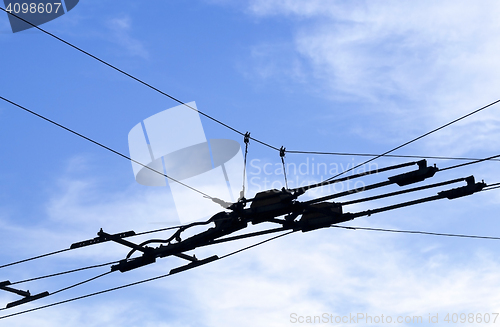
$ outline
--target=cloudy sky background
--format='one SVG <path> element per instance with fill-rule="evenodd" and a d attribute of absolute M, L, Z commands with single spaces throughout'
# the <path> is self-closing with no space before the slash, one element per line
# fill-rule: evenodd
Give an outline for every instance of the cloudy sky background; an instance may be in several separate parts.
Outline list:
<path fill-rule="evenodd" d="M 40 26 L 185 102 L 195 101 L 200 110 L 267 143 L 292 150 L 368 153 L 381 153 L 500 98 L 499 4 L 494 1 L 249 1 L 226 0 L 149 2 L 86 0 L 66 15 Z M 296 233 L 208 265 L 149 283 L 9 318 L 1 322 L 15 326 L 290 326 L 290 313 L 303 316 L 329 314 L 342 316 L 361 313 L 377 316 L 422 316 L 427 323 L 429 313 L 443 318 L 448 313 L 500 313 L 498 241 L 333 229 Z M 1 168 L 0 179 L 0 233 L 3 247 L 1 264 L 69 247 L 72 242 L 93 238 L 100 227 L 111 233 L 133 230 L 139 232 L 179 224 L 169 189 L 145 187 L 135 183 L 130 162 L 4 103 L 0 103 Z M 127 135 L 134 124 L 178 104 L 40 32 L 29 30 L 12 35 L 6 14 L 0 17 L 0 50 L 2 61 L 1 95 L 128 155 Z M 500 192 L 494 190 L 451 201 L 444 200 L 362 218 L 348 225 L 494 236 L 500 236 L 498 217 Z M 480 158 L 499 154 L 500 107 L 494 106 L 402 149 L 397 154 L 428 156 L 462 156 Z M 127 252 L 122 246 L 105 243 L 0 270 L 2 280 L 14 281 L 123 258 Z M 165 258 L 152 265 L 122 274 L 117 272 L 77 288 L 9 310 L 0 311 L 3 315 L 168 273 L 183 262 L 178 258 Z M 268 175 L 261 170 L 265 164 L 279 165 L 279 154 L 254 142 L 250 142 L 248 174 L 251 194 L 264 187 L 264 178 L 282 185 L 283 177 L 273 171 Z M 490 183 L 500 182 L 497 162 L 489 162 L 436 174 L 428 183 L 473 175 Z M 56 290 L 109 270 L 105 268 L 17 285 L 34 293 Z M 287 163 L 312 167 L 313 162 L 339 168 L 362 162 L 366 157 L 287 154 Z M 228 138 L 244 143 L 241 136 L 202 117 L 207 138 Z M 226 254 L 263 238 L 196 250 L 197 257 Z M 344 211 L 363 210 L 435 194 L 436 190 L 350 207 Z M 289 175 L 289 180 L 314 181 L 329 177 L 311 171 Z M 381 167 L 409 160 L 383 157 L 375 162 Z M 428 160 L 442 168 L 462 162 L 451 160 Z M 0 304 L 19 299 L 15 294 L 1 293 Z M 376 183 L 394 174 L 386 173 L 363 181 Z M 170 234 L 151 234 L 155 237 L 166 237 Z"/>

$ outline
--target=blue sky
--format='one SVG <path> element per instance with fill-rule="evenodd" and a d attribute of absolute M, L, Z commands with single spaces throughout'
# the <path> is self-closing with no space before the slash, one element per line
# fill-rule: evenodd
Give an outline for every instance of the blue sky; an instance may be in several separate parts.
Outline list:
<path fill-rule="evenodd" d="M 41 27 L 185 102 L 196 101 L 198 109 L 237 129 L 275 146 L 295 150 L 367 153 L 381 153 L 499 98 L 500 71 L 498 30 L 500 5 L 493 1 L 361 1 L 233 0 L 121 2 L 88 0 L 80 2 L 71 12 Z M 424 316 L 451 313 L 491 313 L 500 311 L 498 241 L 465 239 L 332 229 L 295 234 L 176 276 L 7 319 L 9 326 L 290 326 L 292 312 L 300 316 L 366 314 L 374 316 Z M 110 232 L 150 230 L 179 223 L 169 190 L 142 186 L 135 182 L 130 162 L 3 102 L 0 106 L 1 171 L 0 176 L 0 231 L 3 247 L 0 262 L 5 263 L 68 247 L 73 242 L 92 238 L 101 227 Z M 29 30 L 12 34 L 6 14 L 0 14 L 1 95 L 128 155 L 127 135 L 131 128 L 144 119 L 178 104 L 39 31 Z M 500 193 L 494 190 L 451 201 L 444 200 L 358 219 L 349 225 L 497 236 Z M 398 154 L 429 156 L 463 156 L 480 158 L 499 154 L 500 108 L 495 106 L 399 150 Z M 108 243 L 1 270 L 1 279 L 12 281 L 124 258 L 126 249 Z M 115 273 L 96 281 L 9 311 L 21 310 L 164 274 L 182 262 L 166 257 L 155 264 L 123 274 Z M 282 175 L 258 173 L 264 165 L 280 163 L 278 153 L 251 141 L 247 168 L 251 193 L 262 187 L 263 178 L 283 184 Z M 439 173 L 429 183 L 473 175 L 489 183 L 500 182 L 496 161 Z M 104 268 L 67 277 L 53 278 L 18 285 L 33 292 L 58 289 L 108 270 Z M 365 157 L 286 155 L 287 164 L 325 163 L 330 167 L 343 167 L 364 161 Z M 206 138 L 228 138 L 244 143 L 241 136 L 202 117 Z M 349 208 L 352 212 L 435 194 L 434 190 Z M 198 257 L 229 253 L 256 240 L 197 250 Z M 375 161 L 381 167 L 408 161 L 404 159 L 385 158 Z M 329 177 L 311 173 L 288 176 L 310 181 Z M 459 162 L 449 160 L 428 160 L 442 168 Z M 16 300 L 17 296 L 0 293 L 1 304 Z M 382 174 L 365 182 L 381 181 L 392 174 Z"/>

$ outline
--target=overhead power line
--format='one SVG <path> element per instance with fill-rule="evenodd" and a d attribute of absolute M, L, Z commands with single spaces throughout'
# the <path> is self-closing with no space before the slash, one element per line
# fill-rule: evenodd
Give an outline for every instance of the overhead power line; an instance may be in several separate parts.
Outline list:
<path fill-rule="evenodd" d="M 389 154 L 385 155 L 364 153 L 333 152 L 309 151 L 286 150 L 286 154 L 302 154 L 325 155 L 348 156 L 377 157 L 378 156 L 394 158 L 410 158 L 425 159 L 448 160 L 452 160 L 471 161 L 484 160 L 477 158 L 461 157 L 443 156 L 431 156 L 409 155 L 403 155 Z M 487 159 L 485 160 L 500 161 L 500 159 Z"/>
<path fill-rule="evenodd" d="M 44 120 L 63 129 L 80 137 L 109 151 L 113 153 L 139 165 L 163 176 L 167 178 L 208 198 L 213 200 L 213 197 L 186 184 L 165 174 L 146 165 L 140 162 L 135 160 L 128 156 L 88 137 L 69 128 L 50 119 L 27 108 L 19 104 L 4 97 L 0 96 L 0 100 L 1 99 L 23 110 Z"/>
<path fill-rule="evenodd" d="M 52 37 L 78 51 L 113 69 L 159 93 L 178 103 L 198 112 L 203 116 L 243 136 L 247 134 L 211 116 L 204 112 L 190 106 L 179 99 L 136 77 L 129 73 L 79 47 L 51 33 L 12 13 L 7 12 L 4 8 L 0 7 L 1 10 L 23 21 L 47 35 Z M 387 155 L 397 149 L 406 145 L 406 144 L 382 154 L 377 155 L 373 154 L 348 153 L 338 152 L 328 152 L 306 151 L 295 150 L 287 151 L 287 153 L 306 154 L 324 154 L 358 156 L 374 156 L 374 158 L 364 163 L 363 164 L 384 156 L 390 157 L 411 158 L 447 159 L 456 160 L 476 160 L 478 159 L 468 158 L 436 156 L 423 156 L 401 155 Z M 279 152 L 279 148 L 253 137 L 248 137 L 250 139 Z"/>
<path fill-rule="evenodd" d="M 479 159 L 475 161 L 470 162 L 456 165 L 440 169 L 440 171 L 444 171 L 446 170 L 453 169 L 469 165 L 485 161 L 490 160 L 496 160 L 496 158 L 500 157 L 500 155 L 495 155 L 483 159 Z"/>
<path fill-rule="evenodd" d="M 12 282 L 8 285 L 12 285 L 19 284 L 29 282 L 42 279 L 58 276 L 62 275 L 81 271 L 106 266 L 108 266 L 120 262 L 118 261 L 113 261 L 107 263 L 89 266 L 84 267 L 65 271 L 47 275 L 31 278 L 14 282 Z"/>
<path fill-rule="evenodd" d="M 182 101 L 171 95 L 134 76 L 115 66 L 104 60 L 61 38 L 49 32 L 14 14 L 8 12 L 4 8 L 0 7 L 0 9 L 7 13 L 9 15 L 11 15 L 27 23 L 33 27 L 50 36 L 88 56 L 136 81 L 161 94 L 180 104 L 185 106 L 193 110 L 198 112 L 205 117 L 235 132 L 243 136 L 246 134 L 234 128 L 211 116 L 190 106 Z M 279 149 L 269 144 L 252 137 L 249 138 L 259 143 L 275 150 L 279 151 Z"/>
<path fill-rule="evenodd" d="M 164 278 L 173 275 L 170 273 L 150 278 L 135 282 L 104 290 L 65 300 L 34 308 L 26 310 L 3 316 L 0 316 L 0 319 L 3 319 L 23 314 L 30 312 L 39 310 L 82 299 L 94 296 L 129 287 Z M 285 236 L 295 232 L 296 231 L 290 231 L 270 238 L 230 253 L 220 257 L 216 261 L 220 260 L 241 252 L 257 246 Z M 88 280 L 79 283 L 53 293 L 54 294 L 89 281 L 107 275 L 112 271 L 105 273 Z"/>
<path fill-rule="evenodd" d="M 76 250 L 78 248 L 67 248 L 65 249 L 59 250 L 40 255 L 21 260 L 2 265 L 1 264 L 0 269 L 6 267 L 15 265 L 26 262 L 45 257 L 61 253 L 72 250 Z M 143 235 L 165 231 L 174 229 L 178 229 L 187 226 L 185 225 L 177 225 L 179 226 L 174 226 L 158 229 L 147 231 L 136 233 L 135 234 L 130 236 L 131 237 Z M 108 264 L 104 264 L 102 265 L 106 265 Z M 85 268 L 83 269 L 87 269 L 89 268 Z"/>
<path fill-rule="evenodd" d="M 365 227 L 351 226 L 347 226 L 333 225 L 329 227 L 337 228 L 355 230 L 377 231 L 386 232 L 396 233 L 417 234 L 430 235 L 437 236 L 456 237 L 463 238 L 486 239 L 496 240 L 500 240 L 500 237 L 488 236 L 469 235 L 465 234 L 456 234 L 446 233 L 428 232 L 424 231 L 404 230 L 390 229 L 376 228 Z"/>
<path fill-rule="evenodd" d="M 427 136 L 440 130 L 457 122 L 475 114 L 500 102 L 500 99 L 488 104 L 467 114 L 460 117 L 452 121 L 432 130 L 413 139 L 388 151 L 384 152 L 384 153 L 373 158 L 365 161 L 342 172 L 326 180 L 327 181 L 338 177 L 346 173 L 366 164 L 379 158 L 401 148 L 414 142 Z"/>
<path fill-rule="evenodd" d="M 435 236 L 456 237 L 462 238 L 481 239 L 500 240 L 500 237 L 490 236 L 483 236 L 462 234 L 442 233 L 422 231 L 377 228 L 353 226 L 348 226 L 332 225 L 331 228 L 338 228 L 342 229 L 374 231 L 385 232 L 411 234 L 418 234 Z M 135 282 L 104 290 L 69 299 L 22 311 L 0 317 L 2 319 L 24 314 L 30 312 L 39 310 L 90 297 L 137 285 L 171 276 L 170 273 Z M 220 257 L 219 260 L 230 256 L 265 243 L 282 237 L 290 234 L 296 231 L 291 231 L 273 237 L 230 253 Z M 71 286 L 69 287 L 73 287 L 108 274 L 111 272 L 106 273 Z M 65 288 L 56 292 L 60 292 L 69 288 Z M 492 184 L 493 185 L 499 185 L 500 183 Z"/>

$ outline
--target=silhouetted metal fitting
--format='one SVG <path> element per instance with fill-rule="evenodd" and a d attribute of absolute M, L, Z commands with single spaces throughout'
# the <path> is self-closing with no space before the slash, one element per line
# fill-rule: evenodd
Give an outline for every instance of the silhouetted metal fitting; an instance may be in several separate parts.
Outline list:
<path fill-rule="evenodd" d="M 250 139 L 250 132 L 246 132 L 244 136 L 244 143 L 247 144 L 249 143 Z"/>
<path fill-rule="evenodd" d="M 279 151 L 280 151 L 280 157 L 283 157 L 281 158 L 285 157 L 285 154 L 286 148 L 282 146 Z"/>

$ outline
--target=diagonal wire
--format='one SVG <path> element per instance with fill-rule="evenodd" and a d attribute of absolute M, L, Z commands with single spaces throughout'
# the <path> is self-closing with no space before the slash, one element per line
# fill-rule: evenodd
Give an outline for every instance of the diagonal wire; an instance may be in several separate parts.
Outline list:
<path fill-rule="evenodd" d="M 435 159 L 440 160 L 451 160 L 472 161 L 481 160 L 477 158 L 462 157 L 440 156 L 429 156 L 409 155 L 405 155 L 387 154 L 385 155 L 381 155 L 382 157 L 403 158 Z M 288 149 L 287 153 L 298 154 L 302 154 L 325 155 L 350 156 L 376 157 L 380 154 L 358 153 L 336 152 L 307 151 L 289 150 Z M 487 159 L 494 161 L 500 161 L 500 159 Z"/>
<path fill-rule="evenodd" d="M 205 117 L 235 132 L 243 136 L 246 134 L 234 128 L 211 116 L 190 106 L 182 101 L 169 94 L 134 76 L 98 57 L 94 55 L 51 33 L 12 13 L 10 13 L 0 6 L 0 9 L 7 13 L 9 15 L 11 15 L 27 23 L 33 27 L 50 36 L 79 51 L 84 54 L 115 70 L 138 82 L 159 93 L 169 98 L 174 101 L 191 109 L 198 112 Z M 253 140 L 272 149 L 279 151 L 279 149 L 269 144 L 251 137 L 249 138 Z"/>
<path fill-rule="evenodd" d="M 135 160 L 130 157 L 107 146 L 88 137 L 69 128 L 50 119 L 27 108 L 1 96 L 0 95 L 0 99 L 1 99 L 25 111 L 59 127 L 80 137 L 103 148 L 114 153 L 115 154 L 133 162 L 142 166 L 173 181 L 202 195 L 210 199 L 214 198 L 205 193 L 194 188 L 184 183 L 152 168 L 142 163 Z"/>
<path fill-rule="evenodd" d="M 180 104 L 200 113 L 200 114 L 213 121 L 243 136 L 246 134 L 201 111 L 188 105 L 182 101 L 167 93 L 136 77 L 102 59 L 63 39 L 47 31 L 16 15 L 5 10 L 4 8 L 0 7 L 1 10 L 23 21 L 42 32 L 73 48 L 82 53 L 115 70 L 140 83 Z M 286 152 L 290 153 L 321 154 L 345 155 L 356 156 L 375 156 L 373 160 L 383 156 L 410 158 L 420 158 L 423 156 L 399 155 L 388 155 L 388 153 L 394 151 L 395 149 L 381 155 L 350 153 L 326 152 L 302 151 L 295 150 Z M 475 160 L 474 158 L 438 157 L 426 156 L 427 158 L 434 159 L 470 160 Z M 249 138 L 255 141 L 274 150 L 279 151 L 279 148 L 276 147 L 253 137 Z"/>
<path fill-rule="evenodd" d="M 346 173 L 366 164 L 377 159 L 394 151 L 412 143 L 429 135 L 440 130 L 457 122 L 475 114 L 500 102 L 500 99 L 499 99 L 471 112 L 443 125 L 417 137 L 407 142 L 381 154 L 375 157 L 365 161 L 342 172 L 326 180 L 327 181 L 335 178 Z"/>
<path fill-rule="evenodd" d="M 58 290 L 49 294 L 49 295 L 53 295 L 64 291 L 78 286 L 89 282 L 105 276 L 113 272 L 115 272 L 111 270 L 111 271 L 106 272 L 83 281 L 69 286 Z"/>
<path fill-rule="evenodd" d="M 442 171 L 448 170 L 450 169 L 454 169 L 460 167 L 469 165 L 485 161 L 490 160 L 492 160 L 496 158 L 500 157 L 500 155 L 497 155 L 482 159 L 478 159 L 478 160 L 465 163 L 452 166 L 441 169 L 439 170 Z"/>
<path fill-rule="evenodd" d="M 40 255 L 26 259 L 21 260 L 7 264 L 2 265 L 1 264 L 0 269 L 3 268 L 14 265 L 29 261 L 53 255 L 71 250 L 73 250 L 69 248 L 65 249 L 64 249 L 48 253 Z"/>
<path fill-rule="evenodd" d="M 68 251 L 78 249 L 76 248 L 67 248 L 61 250 L 55 251 L 48 253 L 32 257 L 14 262 L 6 264 L 0 266 L 0 269 L 3 268 L 26 262 L 45 257 L 61 253 Z M 178 229 L 183 227 L 186 225 L 178 225 L 180 226 L 175 226 L 164 228 L 147 231 L 134 234 L 130 237 L 136 236 L 154 233 L 164 231 L 175 229 Z"/>
<path fill-rule="evenodd" d="M 469 235 L 465 234 L 461 234 L 441 233 L 421 231 L 407 230 L 388 229 L 364 227 L 331 225 L 330 227 L 336 228 L 356 230 L 376 231 L 387 232 L 397 233 L 418 234 L 431 235 L 438 236 L 455 237 L 464 238 L 487 239 L 496 240 L 500 240 L 500 237 L 488 236 Z"/>
<path fill-rule="evenodd" d="M 51 307 L 70 302 L 102 294 L 121 289 L 156 280 L 171 276 L 170 273 L 135 282 L 104 290 L 69 299 L 53 303 L 46 305 L 33 308 L 26 310 L 3 316 L 0 316 L 0 319 L 3 319 L 11 317 L 46 308 Z M 265 243 L 290 234 L 296 231 L 291 231 L 273 237 L 257 243 L 235 251 L 220 257 L 217 261 L 219 260 L 241 252 Z M 112 272 L 108 272 L 93 278 L 98 278 L 110 273 Z M 54 294 L 63 290 L 58 291 L 51 294 Z M 72 286 L 73 288 L 76 284 Z"/>
<path fill-rule="evenodd" d="M 10 285 L 20 284 L 23 283 L 38 280 L 62 275 L 80 271 L 101 267 L 117 263 L 120 261 L 112 261 L 114 262 L 109 262 L 107 263 L 89 266 L 75 269 L 61 272 L 42 276 L 28 279 L 22 280 L 15 282 L 10 283 Z"/>

